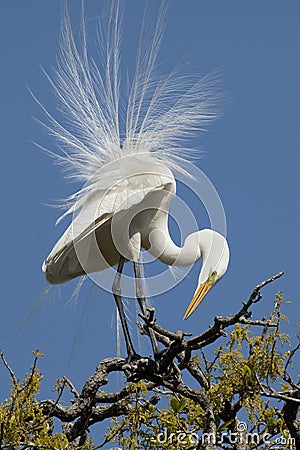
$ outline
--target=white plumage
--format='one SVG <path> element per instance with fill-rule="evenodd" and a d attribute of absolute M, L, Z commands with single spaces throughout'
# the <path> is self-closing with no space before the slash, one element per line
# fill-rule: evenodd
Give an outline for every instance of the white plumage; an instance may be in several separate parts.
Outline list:
<path fill-rule="evenodd" d="M 122 14 L 120 1 L 112 1 L 109 13 L 100 25 L 98 37 L 98 45 L 101 55 L 97 63 L 89 56 L 84 15 L 82 20 L 81 33 L 82 45 L 78 46 L 74 37 L 67 8 L 64 15 L 56 76 L 52 78 L 46 74 L 53 88 L 65 119 L 64 125 L 60 123 L 39 103 L 47 118 L 43 124 L 59 144 L 61 152 L 57 154 L 46 150 L 62 165 L 68 177 L 83 182 L 83 188 L 67 200 L 68 208 L 65 214 L 73 214 L 72 223 L 53 248 L 43 265 L 47 280 L 53 284 L 65 282 L 80 275 L 99 271 L 118 264 L 121 256 L 138 262 L 141 247 L 145 248 L 156 258 L 169 265 L 191 265 L 202 256 L 203 262 L 196 293 L 186 313 L 186 318 L 193 312 L 206 293 L 225 273 L 229 259 L 229 250 L 225 238 L 212 230 L 203 230 L 189 235 L 181 249 L 172 242 L 168 227 L 168 213 L 170 202 L 177 188 L 172 169 L 182 171 L 181 162 L 192 157 L 196 152 L 188 146 L 189 138 L 193 133 L 201 131 L 216 115 L 217 94 L 215 88 L 217 78 L 213 75 L 204 77 L 194 83 L 177 69 L 163 78 L 156 75 L 158 51 L 163 35 L 163 25 L 166 12 L 166 2 L 162 0 L 151 40 L 146 42 L 146 14 L 144 15 L 134 75 L 127 100 L 123 98 L 121 84 L 125 77 L 120 76 L 121 20 Z"/>

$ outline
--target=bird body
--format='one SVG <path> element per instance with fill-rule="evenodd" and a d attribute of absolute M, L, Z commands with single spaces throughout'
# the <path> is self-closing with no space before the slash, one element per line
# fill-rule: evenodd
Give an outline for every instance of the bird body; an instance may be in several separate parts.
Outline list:
<path fill-rule="evenodd" d="M 131 260 L 133 249 L 124 231 L 134 228 L 142 234 L 142 244 L 149 249 L 149 234 L 155 226 L 154 218 L 164 205 L 168 206 L 171 199 L 170 195 L 175 192 L 176 186 L 174 176 L 170 170 L 149 154 L 137 154 L 117 159 L 105 167 L 104 176 L 99 176 L 100 181 L 94 184 L 92 188 L 88 190 L 68 212 L 75 214 L 71 224 L 56 244 L 42 266 L 48 281 L 53 284 L 64 283 L 75 277 L 89 273 L 101 271 L 117 264 L 121 254 Z M 124 235 L 126 238 L 122 241 Z"/>

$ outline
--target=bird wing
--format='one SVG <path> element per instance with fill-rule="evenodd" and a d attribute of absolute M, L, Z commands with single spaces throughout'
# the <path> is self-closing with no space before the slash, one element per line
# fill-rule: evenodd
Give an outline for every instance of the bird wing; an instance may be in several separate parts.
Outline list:
<path fill-rule="evenodd" d="M 84 272 L 78 260 L 78 256 L 75 248 L 88 242 L 92 243 L 87 238 L 97 230 L 97 246 L 102 244 L 98 241 L 111 239 L 109 232 L 110 227 L 105 227 L 119 211 L 128 210 L 136 205 L 141 203 L 150 192 L 162 189 L 167 185 L 171 183 L 175 185 L 174 177 L 170 171 L 156 162 L 151 164 L 145 171 L 145 160 L 143 173 L 138 165 L 136 161 L 130 165 L 130 171 L 127 166 L 126 174 L 122 173 L 117 176 L 111 172 L 110 186 L 108 187 L 108 180 L 102 180 L 102 186 L 98 183 L 98 189 L 94 185 L 92 190 L 79 199 L 77 203 L 68 211 L 75 213 L 70 225 L 55 245 L 43 264 L 42 268 L 50 282 L 54 283 L 67 281 L 71 278 L 83 274 Z M 111 245 L 106 259 L 111 261 L 110 266 L 117 263 L 116 255 L 119 255 Z M 100 271 L 108 267 L 106 263 L 101 265 L 100 261 L 90 266 L 92 271 Z M 106 230 L 106 235 L 101 235 L 99 231 L 101 227 Z M 63 267 L 64 277 L 61 276 Z M 93 270 L 94 266 L 98 270 Z M 122 168 L 124 169 L 124 162 Z"/>

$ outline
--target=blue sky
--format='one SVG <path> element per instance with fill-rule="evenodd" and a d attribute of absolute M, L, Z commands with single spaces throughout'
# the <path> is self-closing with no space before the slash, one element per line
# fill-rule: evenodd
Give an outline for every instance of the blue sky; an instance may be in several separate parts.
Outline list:
<path fill-rule="evenodd" d="M 292 320 L 287 330 L 293 335 L 299 315 L 299 162 L 300 63 L 299 54 L 300 30 L 300 4 L 296 1 L 285 2 L 274 0 L 245 2 L 235 1 L 171 0 L 169 9 L 159 71 L 166 73 L 178 60 L 191 61 L 194 74 L 202 75 L 216 68 L 223 69 L 222 87 L 228 96 L 221 106 L 222 116 L 210 128 L 208 133 L 195 139 L 195 145 L 207 152 L 197 164 L 210 179 L 220 194 L 226 212 L 231 258 L 229 270 L 224 278 L 210 293 L 195 314 L 185 323 L 181 319 L 196 287 L 199 263 L 177 288 L 153 300 L 159 323 L 173 330 L 180 329 L 197 334 L 209 325 L 216 314 L 224 315 L 235 312 L 257 283 L 281 270 L 285 271 L 285 276 L 264 290 L 265 299 L 256 309 L 258 318 L 269 313 L 277 289 L 282 290 L 285 298 L 293 303 L 285 311 Z M 41 114 L 25 85 L 35 92 L 45 105 L 53 110 L 55 101 L 48 83 L 41 71 L 40 64 L 47 70 L 54 66 L 59 34 L 61 2 L 32 0 L 0 2 L 1 58 L 1 188 L 2 192 L 1 249 L 1 276 L 2 284 L 0 330 L 11 330 L 11 334 L 1 343 L 11 364 L 20 377 L 32 361 L 31 351 L 37 347 L 47 355 L 40 364 L 45 377 L 42 394 L 51 397 L 50 389 L 57 377 L 67 374 L 79 388 L 100 359 L 115 354 L 114 303 L 110 295 L 92 288 L 89 281 L 83 288 L 76 303 L 68 303 L 75 284 L 55 290 L 34 313 L 32 318 L 18 335 L 16 321 L 44 291 L 46 285 L 40 264 L 65 228 L 65 223 L 53 226 L 60 211 L 47 205 L 72 193 L 77 187 L 67 182 L 52 161 L 34 146 L 31 140 L 53 148 L 53 144 L 43 129 L 34 122 L 33 116 L 41 118 Z M 132 0 L 126 4 L 124 26 L 123 67 L 134 65 L 134 52 L 145 1 Z M 101 13 L 101 1 L 88 0 L 86 9 L 89 30 Z M 71 10 L 74 26 L 79 24 L 78 0 L 71 2 Z M 207 226 L 206 217 L 199 218 L 200 227 Z M 76 334 L 78 338 L 70 361 L 71 350 Z M 87 311 L 79 328 L 83 308 Z"/>

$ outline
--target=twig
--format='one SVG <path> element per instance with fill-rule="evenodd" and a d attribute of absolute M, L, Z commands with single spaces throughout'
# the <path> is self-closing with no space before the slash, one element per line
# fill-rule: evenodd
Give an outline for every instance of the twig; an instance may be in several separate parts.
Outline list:
<path fill-rule="evenodd" d="M 193 338 L 188 341 L 188 347 L 193 349 L 202 348 L 215 341 L 225 333 L 224 329 L 239 322 L 242 317 L 247 319 L 251 316 L 251 312 L 249 312 L 249 308 L 255 303 L 261 300 L 262 296 L 259 290 L 268 284 L 281 277 L 285 272 L 279 272 L 279 273 L 262 282 L 255 287 L 247 302 L 243 302 L 243 307 L 234 315 L 230 315 L 226 317 L 215 317 L 214 321 L 214 325 L 212 326 L 206 331 L 200 335 Z"/>
<path fill-rule="evenodd" d="M 285 371 L 286 371 L 290 363 L 292 358 L 295 354 L 300 348 L 300 341 L 297 346 L 293 349 L 291 350 L 288 358 L 285 365 Z"/>
<path fill-rule="evenodd" d="M 190 361 L 187 365 L 187 369 L 192 376 L 197 380 L 201 387 L 202 387 L 206 390 L 208 390 L 210 387 L 209 382 L 206 378 L 202 370 L 194 361 Z"/>
<path fill-rule="evenodd" d="M 253 320 L 247 319 L 242 317 L 239 321 L 239 323 L 243 324 L 247 324 L 256 326 L 271 327 L 276 327 L 276 324 L 271 322 L 268 320 Z"/>
<path fill-rule="evenodd" d="M 65 384 L 69 386 L 71 392 L 77 400 L 78 397 L 79 399 L 79 394 L 73 383 L 65 376 L 64 375 L 63 380 L 65 383 Z"/>
<path fill-rule="evenodd" d="M 294 398 L 296 397 L 292 397 L 285 395 L 284 395 L 274 390 L 274 392 L 271 392 L 269 393 L 264 390 L 260 392 L 260 395 L 267 397 L 274 398 L 281 400 L 288 401 L 296 403 L 300 405 L 300 399 Z"/>
<path fill-rule="evenodd" d="M 284 273 L 283 271 L 271 277 L 266 280 L 262 281 L 261 283 L 257 285 L 253 291 L 249 300 L 252 298 L 258 297 L 257 296 L 260 290 L 268 284 L 269 284 L 279 278 L 284 275 Z"/>
<path fill-rule="evenodd" d="M 4 356 L 4 354 L 3 350 L 0 350 L 0 356 L 3 362 L 5 367 L 6 367 L 9 372 L 13 382 L 14 386 L 17 387 L 17 379 L 13 371 L 6 360 Z"/>
<path fill-rule="evenodd" d="M 268 397 L 276 398 L 287 401 L 298 403 L 300 404 L 300 399 L 293 397 L 294 391 L 291 390 L 286 393 L 290 395 L 286 395 L 283 393 L 278 392 L 270 386 L 259 382 L 259 383 L 261 390 L 261 395 Z"/>

